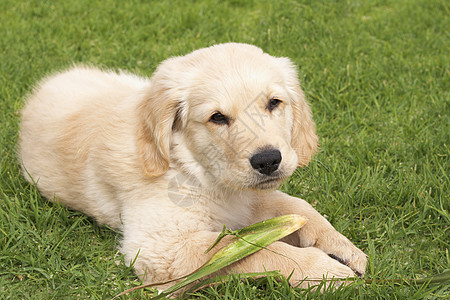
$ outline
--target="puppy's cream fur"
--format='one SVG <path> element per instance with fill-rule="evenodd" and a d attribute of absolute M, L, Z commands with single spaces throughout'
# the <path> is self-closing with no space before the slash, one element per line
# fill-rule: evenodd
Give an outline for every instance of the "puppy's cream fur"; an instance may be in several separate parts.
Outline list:
<path fill-rule="evenodd" d="M 161 282 L 185 276 L 203 264 L 212 255 L 203 253 L 217 237 L 223 225 L 235 229 L 279 215 L 294 213 L 306 216 L 309 222 L 296 233 L 267 247 L 286 256 L 264 250 L 260 251 L 228 267 L 225 271 L 256 272 L 266 270 L 279 270 L 287 276 L 294 272 L 290 280 L 295 285 L 306 277 L 320 279 L 324 276 L 341 278 L 365 273 L 366 256 L 306 202 L 275 190 L 299 166 L 307 165 L 316 150 L 317 138 L 310 111 L 299 85 L 295 67 L 289 59 L 270 56 L 255 46 L 229 43 L 198 50 L 185 56 L 170 58 L 161 64 L 150 79 L 124 73 L 117 74 L 84 67 L 76 67 L 43 80 L 29 98 L 23 111 L 20 139 L 20 157 L 26 179 L 35 183 L 46 197 L 92 216 L 101 223 L 123 231 L 121 250 L 129 262 L 138 256 L 133 268 L 145 282 Z M 270 148 L 279 150 L 283 158 L 278 169 L 272 176 L 263 175 L 251 167 L 250 158 L 259 151 Z M 216 124 L 209 119 L 217 111 L 228 117 L 229 124 Z M 271 98 L 282 101 L 272 111 L 267 108 Z M 330 258 L 329 254 L 339 257 L 346 265 Z"/>

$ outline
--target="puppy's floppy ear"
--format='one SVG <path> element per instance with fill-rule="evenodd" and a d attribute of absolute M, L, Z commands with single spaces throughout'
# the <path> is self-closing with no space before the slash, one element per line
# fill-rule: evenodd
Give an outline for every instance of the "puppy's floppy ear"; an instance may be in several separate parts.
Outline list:
<path fill-rule="evenodd" d="M 171 66 L 173 59 L 169 59 L 161 64 L 151 79 L 151 86 L 145 93 L 143 99 L 137 108 L 138 112 L 138 123 L 136 135 L 137 152 L 142 164 L 144 173 L 148 176 L 155 177 L 163 175 L 169 169 L 169 156 L 172 133 L 177 117 L 181 117 L 179 111 L 182 105 L 180 92 L 176 89 L 177 85 L 170 76 Z"/>
<path fill-rule="evenodd" d="M 298 166 L 300 167 L 308 165 L 313 155 L 317 152 L 318 144 L 318 138 L 315 129 L 315 124 L 312 118 L 312 113 L 310 108 L 305 99 L 304 94 L 300 86 L 295 65 L 287 58 L 280 58 L 285 67 L 286 83 L 291 97 L 293 113 L 293 124 L 291 132 L 291 146 L 296 151 L 298 158 Z"/>

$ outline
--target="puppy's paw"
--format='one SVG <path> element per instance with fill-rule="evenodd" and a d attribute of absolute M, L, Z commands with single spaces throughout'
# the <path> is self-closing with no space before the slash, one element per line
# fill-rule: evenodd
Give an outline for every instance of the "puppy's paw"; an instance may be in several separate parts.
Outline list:
<path fill-rule="evenodd" d="M 326 253 L 333 259 L 349 267 L 354 271 L 357 276 L 363 276 L 365 272 L 367 260 L 366 254 L 359 249 L 348 239 L 337 231 L 334 230 L 329 232 L 321 237 L 316 241 L 315 246 L 316 247 L 322 250 Z"/>
<path fill-rule="evenodd" d="M 294 286 L 298 285 L 301 287 L 306 288 L 310 286 L 316 285 L 324 279 L 342 279 L 355 277 L 355 273 L 347 266 L 332 258 L 321 250 L 313 247 L 308 248 L 304 248 L 308 262 L 303 264 L 301 267 L 301 271 L 298 275 L 292 276 L 291 282 Z M 335 286 L 346 282 L 344 280 L 340 281 L 332 281 Z M 326 283 L 326 286 L 330 285 L 331 281 Z"/>

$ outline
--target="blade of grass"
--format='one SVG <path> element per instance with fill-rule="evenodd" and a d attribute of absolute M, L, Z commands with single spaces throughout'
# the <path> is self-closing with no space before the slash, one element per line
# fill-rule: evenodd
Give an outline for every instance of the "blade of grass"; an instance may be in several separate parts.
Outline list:
<path fill-rule="evenodd" d="M 192 293 L 201 289 L 205 288 L 205 287 L 218 284 L 231 280 L 236 274 L 232 274 L 230 275 L 221 275 L 206 279 L 199 282 L 190 288 L 186 293 Z M 281 276 L 279 272 L 280 271 L 266 271 L 266 272 L 244 273 L 240 273 L 236 275 L 238 275 L 240 279 L 246 279 L 260 277 L 277 276 Z"/>
<path fill-rule="evenodd" d="M 439 274 L 417 279 L 366 279 L 363 281 L 367 284 L 370 284 L 374 282 L 376 283 L 391 282 L 401 284 L 399 283 L 414 284 L 440 284 L 445 282 L 450 281 L 450 270 L 445 270 L 445 271 Z"/>

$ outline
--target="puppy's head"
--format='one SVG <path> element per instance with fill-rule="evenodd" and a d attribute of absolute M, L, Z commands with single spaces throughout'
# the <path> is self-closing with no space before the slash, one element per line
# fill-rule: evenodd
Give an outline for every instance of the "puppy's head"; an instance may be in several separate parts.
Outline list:
<path fill-rule="evenodd" d="M 168 59 L 160 65 L 151 79 L 151 86 L 139 108 L 140 124 L 137 133 L 138 153 L 142 161 L 145 173 L 150 176 L 161 176 L 172 165 L 196 177 L 204 183 L 230 187 L 234 189 L 274 189 L 294 171 L 297 166 L 306 166 L 317 148 L 317 139 L 310 109 L 305 100 L 298 81 L 295 67 L 289 59 L 270 56 L 255 46 L 230 43 L 197 50 L 185 56 Z"/>

